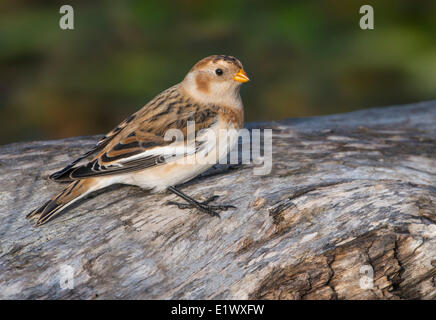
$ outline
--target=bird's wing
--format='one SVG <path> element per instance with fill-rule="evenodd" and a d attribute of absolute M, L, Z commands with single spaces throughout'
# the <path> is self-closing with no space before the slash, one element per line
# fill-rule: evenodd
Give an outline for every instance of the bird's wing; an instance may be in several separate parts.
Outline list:
<path fill-rule="evenodd" d="M 116 136 L 135 118 L 135 114 L 121 122 L 121 123 L 116 127 L 108 133 L 101 139 L 97 143 L 94 147 L 64 168 L 54 173 L 49 176 L 50 179 L 56 181 L 69 181 L 73 180 L 69 177 L 69 172 L 76 167 L 78 163 L 87 158 L 97 153 L 107 146 L 112 140 Z"/>
<path fill-rule="evenodd" d="M 165 140 L 165 133 L 171 129 L 177 129 L 182 132 L 185 140 L 187 136 L 187 121 L 195 121 L 195 129 L 196 135 L 199 130 L 211 127 L 217 121 L 218 115 L 213 107 L 201 106 L 191 102 L 189 98 L 183 97 L 175 91 L 160 102 L 158 98 L 154 104 L 145 107 L 121 124 L 118 131 L 111 136 L 107 135 L 108 141 L 97 144 L 95 150 L 91 150 L 93 154 L 98 154 L 86 164 L 78 166 L 76 162 L 60 171 L 64 180 L 73 180 L 131 172 L 140 170 L 165 163 L 176 159 L 169 148 L 176 147 L 171 140 Z M 193 150 L 187 150 L 188 153 L 195 152 L 198 147 L 198 143 Z M 178 156 L 186 156 L 186 151 Z M 127 124 L 121 126 L 128 120 Z M 112 132 L 117 131 L 115 128 Z"/>

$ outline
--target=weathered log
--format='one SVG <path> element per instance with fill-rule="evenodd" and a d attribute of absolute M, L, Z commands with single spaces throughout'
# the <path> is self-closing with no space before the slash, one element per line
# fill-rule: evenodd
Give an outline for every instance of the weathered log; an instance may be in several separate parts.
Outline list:
<path fill-rule="evenodd" d="M 81 137 L 62 140 L 16 143 L 0 147 L 0 297 L 8 299 L 122 298 L 143 299 L 380 299 L 436 299 L 436 100 L 413 105 L 366 110 L 345 114 L 253 124 L 247 126 L 273 129 L 273 169 L 268 176 L 253 175 L 253 165 L 221 167 L 182 186 L 182 190 L 200 199 L 214 194 L 221 195 L 219 201 L 236 205 L 236 210 L 221 212 L 221 220 L 192 210 L 182 210 L 164 203 L 177 198 L 171 194 L 148 194 L 136 187 L 116 186 L 82 201 L 46 225 L 36 229 L 24 216 L 66 186 L 48 180 L 48 175 L 91 147 L 99 137 Z M 74 289 L 62 287 L 59 280 L 66 265 L 73 269 Z"/>

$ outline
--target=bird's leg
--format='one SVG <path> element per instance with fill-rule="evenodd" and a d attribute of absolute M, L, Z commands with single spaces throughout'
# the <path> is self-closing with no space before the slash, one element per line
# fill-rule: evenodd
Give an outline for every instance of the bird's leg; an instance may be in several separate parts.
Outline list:
<path fill-rule="evenodd" d="M 173 202 L 175 201 L 168 201 L 167 204 L 172 205 L 177 205 L 181 209 L 196 208 L 203 212 L 207 213 L 213 216 L 220 217 L 220 216 L 215 210 L 222 210 L 224 211 L 230 208 L 236 208 L 231 205 L 209 205 L 209 203 L 217 199 L 220 196 L 213 196 L 202 202 L 196 200 L 177 189 L 173 186 L 167 187 L 167 189 L 185 200 L 188 204 Z"/>

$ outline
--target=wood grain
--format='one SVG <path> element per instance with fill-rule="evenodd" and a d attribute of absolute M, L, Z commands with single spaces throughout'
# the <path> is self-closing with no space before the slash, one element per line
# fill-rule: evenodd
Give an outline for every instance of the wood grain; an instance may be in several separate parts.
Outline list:
<path fill-rule="evenodd" d="M 219 166 L 182 187 L 183 191 L 199 199 L 215 194 L 220 196 L 219 202 L 236 205 L 238 209 L 221 213 L 221 220 L 198 212 L 165 205 L 168 200 L 179 200 L 172 194 L 149 195 L 136 187 L 116 186 L 82 201 L 43 227 L 34 228 L 24 216 L 66 186 L 48 180 L 48 174 L 62 167 L 94 145 L 99 137 L 82 137 L 53 141 L 26 142 L 0 146 L 0 299 L 95 299 L 118 298 L 141 299 L 436 299 L 436 100 L 413 105 L 372 109 L 345 114 L 271 122 L 247 124 L 247 128 L 273 128 L 273 170 L 268 176 L 253 175 L 253 165 Z M 62 265 L 74 267 L 74 289 L 61 289 L 59 282 Z M 372 288 L 362 287 L 362 270 L 373 269 Z"/>

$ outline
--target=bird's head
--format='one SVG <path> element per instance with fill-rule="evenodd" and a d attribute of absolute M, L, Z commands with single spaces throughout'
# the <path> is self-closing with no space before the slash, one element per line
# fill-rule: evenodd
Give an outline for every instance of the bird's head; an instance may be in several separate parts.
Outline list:
<path fill-rule="evenodd" d="M 218 103 L 231 104 L 240 103 L 239 89 L 242 83 L 249 81 L 247 74 L 246 74 L 240 61 L 232 56 L 220 55 L 214 55 L 205 58 L 196 63 L 183 80 L 182 85 L 189 94 L 201 102 L 208 103 Z"/>

